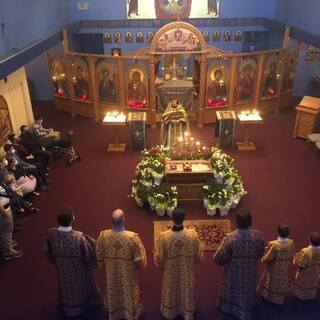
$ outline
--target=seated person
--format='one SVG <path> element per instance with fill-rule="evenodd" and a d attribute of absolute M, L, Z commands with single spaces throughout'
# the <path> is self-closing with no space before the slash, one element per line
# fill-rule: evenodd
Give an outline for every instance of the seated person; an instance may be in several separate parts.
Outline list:
<path fill-rule="evenodd" d="M 21 138 L 16 134 L 9 134 L 8 139 L 12 144 L 15 150 L 16 155 L 23 161 L 29 164 L 34 165 L 35 165 L 37 168 L 39 164 L 41 167 L 40 171 L 44 170 L 43 171 L 47 172 L 44 159 L 41 155 L 34 155 L 28 151 L 28 150 L 21 142 Z"/>
<path fill-rule="evenodd" d="M 10 198 L 10 206 L 12 210 L 13 213 L 17 212 L 22 213 L 26 210 L 30 213 L 37 213 L 40 211 L 36 208 L 32 207 L 32 204 L 28 202 L 23 198 L 23 194 L 21 190 L 21 185 L 20 187 L 17 183 L 14 175 L 10 173 L 9 173 L 5 175 L 4 179 L 5 187 L 7 194 Z"/>
<path fill-rule="evenodd" d="M 35 121 L 32 127 L 34 134 L 38 137 L 40 144 L 48 149 L 52 149 L 56 147 L 61 148 L 67 149 L 67 154 L 71 157 L 67 162 L 71 163 L 76 160 L 80 160 L 80 156 L 76 153 L 72 144 L 71 138 L 73 134 L 73 131 L 63 132 L 55 131 L 52 129 L 47 129 L 43 127 L 43 117 L 39 116 L 35 118 Z"/>
<path fill-rule="evenodd" d="M 12 156 L 7 158 L 8 162 L 8 168 L 7 166 L 8 171 L 14 174 L 16 181 L 18 186 L 21 186 L 21 190 L 23 194 L 23 195 L 32 194 L 37 196 L 40 194 L 39 193 L 35 191 L 37 186 L 37 182 L 36 178 L 32 175 L 28 175 L 21 165 L 18 164 L 16 159 Z"/>
<path fill-rule="evenodd" d="M 34 175 L 41 184 L 48 184 L 48 182 L 45 168 L 44 167 L 41 163 L 42 162 L 33 161 L 28 163 L 20 158 L 18 153 L 17 153 L 13 144 L 5 144 L 3 148 L 6 153 L 10 158 L 10 156 L 14 156 L 18 163 L 19 164 L 25 169 L 27 173 Z"/>
<path fill-rule="evenodd" d="M 51 155 L 49 151 L 45 150 L 47 149 L 41 145 L 36 135 L 32 133 L 32 131 L 25 125 L 24 125 L 20 127 L 21 134 L 20 137 L 21 141 L 20 142 L 26 149 L 29 154 L 31 154 L 38 159 L 42 159 L 41 160 L 47 171 Z"/>
<path fill-rule="evenodd" d="M 47 129 L 43 127 L 43 118 L 40 116 L 36 117 L 35 116 L 35 121 L 33 125 L 32 124 L 32 129 L 35 135 L 38 137 L 41 144 L 42 145 L 47 148 L 59 147 L 68 148 L 71 146 L 71 134 L 70 132 L 64 133 L 58 132 L 60 131 L 55 131 L 51 128 Z"/>
<path fill-rule="evenodd" d="M 189 124 L 187 112 L 184 110 L 183 106 L 179 103 L 177 99 L 173 99 L 168 105 L 165 111 L 162 116 L 163 121 L 161 131 L 161 136 L 162 144 L 166 147 L 170 148 L 178 139 L 180 137 L 184 138 L 185 131 L 189 132 Z"/>
<path fill-rule="evenodd" d="M 8 162 L 6 158 L 1 158 L 0 163 L 0 181 L 4 181 L 3 180 L 5 176 L 8 172 L 7 168 L 8 164 Z"/>

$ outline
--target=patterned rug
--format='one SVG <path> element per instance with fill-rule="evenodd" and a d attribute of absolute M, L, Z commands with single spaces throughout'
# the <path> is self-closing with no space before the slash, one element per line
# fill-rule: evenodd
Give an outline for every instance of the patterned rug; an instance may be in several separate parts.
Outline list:
<path fill-rule="evenodd" d="M 231 231 L 230 221 L 225 219 L 220 220 L 185 220 L 184 225 L 187 228 L 191 228 L 195 229 L 199 237 L 205 251 L 216 251 L 225 235 Z M 167 220 L 165 221 L 154 221 L 154 242 L 155 244 L 160 234 L 165 231 L 171 228 L 173 221 Z"/>

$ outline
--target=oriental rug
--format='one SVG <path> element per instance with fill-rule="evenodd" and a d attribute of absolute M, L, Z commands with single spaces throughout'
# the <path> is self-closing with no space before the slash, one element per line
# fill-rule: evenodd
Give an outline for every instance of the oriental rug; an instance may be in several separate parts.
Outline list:
<path fill-rule="evenodd" d="M 208 251 L 216 251 L 225 235 L 231 231 L 230 220 L 225 219 L 217 220 L 185 220 L 184 225 L 187 228 L 191 228 L 195 229 L 198 235 L 203 246 L 203 250 Z M 154 221 L 154 244 L 155 244 L 160 234 L 165 231 L 170 229 L 172 225 L 172 220 L 167 220 L 165 221 Z"/>

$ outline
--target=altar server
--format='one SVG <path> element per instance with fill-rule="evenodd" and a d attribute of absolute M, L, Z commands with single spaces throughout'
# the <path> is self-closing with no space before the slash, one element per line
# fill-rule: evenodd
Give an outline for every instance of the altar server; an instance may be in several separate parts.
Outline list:
<path fill-rule="evenodd" d="M 292 262 L 295 252 L 293 240 L 289 239 L 290 229 L 286 224 L 280 224 L 277 229 L 278 233 L 278 236 L 277 240 L 270 241 L 267 246 L 263 258 L 262 256 L 262 261 L 266 266 L 257 288 L 258 293 L 265 299 L 276 304 L 283 304 L 284 300 L 284 297 L 288 290 L 288 270 Z"/>
<path fill-rule="evenodd" d="M 101 232 L 97 242 L 97 259 L 100 267 L 105 267 L 107 281 L 105 302 L 105 306 L 109 315 L 109 320 L 126 319 L 133 320 L 138 319 L 143 309 L 140 293 L 138 277 L 138 273 L 139 269 L 146 267 L 147 258 L 145 249 L 138 234 L 130 231 L 125 230 L 124 223 L 125 219 L 125 215 L 122 210 L 118 209 L 112 213 L 112 228 Z"/>
<path fill-rule="evenodd" d="M 66 208 L 61 210 L 58 216 L 59 228 L 55 228 L 49 229 L 46 241 L 44 247 L 44 251 L 50 261 L 56 268 L 58 276 L 60 301 L 63 309 L 66 315 L 71 317 L 78 316 L 84 313 L 89 306 L 98 306 L 101 304 L 99 291 L 92 274 L 92 269 L 96 267 L 95 246 L 95 240 L 83 233 L 72 229 L 72 224 L 74 220 L 74 212 L 72 208 Z"/>
<path fill-rule="evenodd" d="M 253 310 L 255 304 L 256 292 L 257 264 L 258 260 L 262 257 L 264 250 L 265 243 L 260 232 L 255 230 L 251 229 L 252 220 L 250 212 L 244 209 L 240 209 L 236 215 L 236 221 L 237 229 L 226 236 L 223 240 L 214 257 L 214 262 L 219 265 L 224 266 L 224 271 L 223 278 L 217 302 L 218 308 L 223 312 L 234 316 L 242 320 L 246 320 L 251 318 Z"/>
<path fill-rule="evenodd" d="M 163 270 L 161 307 L 161 312 L 164 317 L 168 319 L 173 319 L 177 316 L 183 316 L 185 320 L 189 320 L 193 319 L 196 306 L 196 288 L 195 267 L 202 257 L 203 253 L 199 239 L 195 230 L 184 228 L 183 223 L 185 216 L 184 210 L 178 208 L 174 210 L 172 217 L 173 221 L 173 228 L 161 234 L 156 244 L 154 255 L 155 264 Z"/>
<path fill-rule="evenodd" d="M 312 232 L 309 237 L 310 246 L 304 248 L 298 253 L 295 255 L 293 263 L 297 268 L 295 279 L 292 286 L 292 294 L 301 300 L 305 300 L 314 299 L 317 297 L 317 292 L 320 287 L 320 234 L 316 232 Z"/>

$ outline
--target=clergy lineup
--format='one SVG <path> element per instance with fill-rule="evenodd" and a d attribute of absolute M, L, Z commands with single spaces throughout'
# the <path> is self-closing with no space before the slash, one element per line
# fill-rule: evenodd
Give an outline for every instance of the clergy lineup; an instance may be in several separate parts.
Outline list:
<path fill-rule="evenodd" d="M 101 305 L 100 293 L 91 271 L 97 266 L 105 269 L 107 284 L 104 304 L 110 320 L 126 319 L 133 320 L 138 319 L 143 310 L 139 282 L 139 271 L 146 267 L 147 256 L 144 246 L 138 234 L 124 229 L 125 215 L 119 208 L 112 213 L 112 228 L 101 232 L 96 241 L 83 233 L 72 229 L 74 218 L 74 211 L 71 207 L 60 211 L 58 218 L 59 228 L 49 228 L 44 250 L 50 262 L 57 268 L 61 304 L 66 316 L 79 316 L 89 307 Z M 295 255 L 294 242 L 289 238 L 290 230 L 284 223 L 278 226 L 278 238 L 266 245 L 261 233 L 251 228 L 252 220 L 250 212 L 241 208 L 236 214 L 236 230 L 226 235 L 214 256 L 214 262 L 224 268 L 223 278 L 217 302 L 218 309 L 241 320 L 251 319 L 257 291 L 264 299 L 276 304 L 282 304 L 285 296 L 289 291 L 300 300 L 316 299 L 319 286 L 320 264 L 320 234 L 313 231 L 309 237 L 310 245 Z M 167 319 L 174 319 L 181 315 L 185 320 L 193 320 L 196 307 L 196 266 L 203 257 L 202 246 L 195 230 L 184 228 L 185 213 L 183 209 L 177 207 L 172 215 L 173 227 L 161 234 L 154 248 L 154 263 L 163 271 L 161 303 L 161 313 Z M 297 270 L 293 283 L 289 286 L 288 272 L 292 261 Z M 266 267 L 257 286 L 257 265 L 260 259 Z"/>

